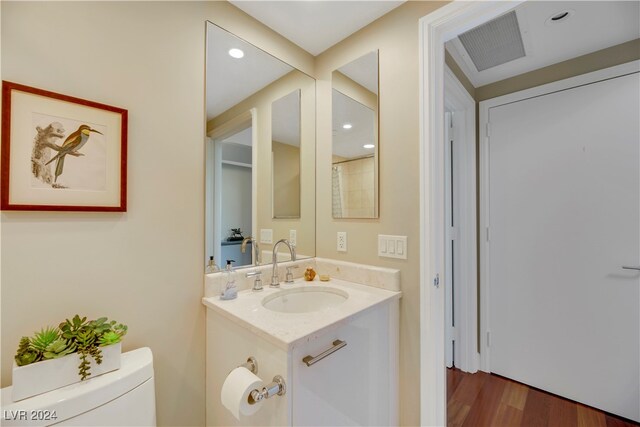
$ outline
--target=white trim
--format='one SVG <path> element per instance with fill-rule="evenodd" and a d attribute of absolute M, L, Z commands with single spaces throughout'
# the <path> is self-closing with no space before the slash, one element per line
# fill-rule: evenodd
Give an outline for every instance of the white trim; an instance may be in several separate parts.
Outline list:
<path fill-rule="evenodd" d="M 489 205 L 488 201 L 489 191 L 489 138 L 487 134 L 489 123 L 489 110 L 494 107 L 580 86 L 633 73 L 640 73 L 640 61 L 634 61 L 624 64 L 588 73 L 505 95 L 480 102 L 479 107 L 480 140 L 479 144 L 480 164 L 480 219 L 481 229 L 487 230 L 490 226 Z M 490 372 L 490 348 L 487 344 L 487 337 L 491 327 L 489 320 L 490 300 L 489 296 L 490 286 L 490 245 L 485 236 L 483 240 L 483 248 L 480 252 L 481 257 L 480 261 L 483 273 L 480 280 L 481 298 L 480 304 L 481 310 L 481 346 L 480 369 L 486 372 Z"/>
<path fill-rule="evenodd" d="M 476 152 L 475 117 L 476 105 L 474 100 L 458 80 L 449 68 L 445 66 L 445 107 L 454 112 L 454 132 L 456 144 L 454 146 L 454 173 L 457 179 L 454 185 L 455 227 L 457 231 L 457 238 L 454 247 L 456 261 L 454 265 L 454 274 L 456 278 L 455 307 L 455 316 L 457 335 L 455 360 L 457 367 L 463 371 L 473 373 L 478 370 L 477 317 L 477 296 L 478 282 L 477 278 L 476 175 Z"/>
<path fill-rule="evenodd" d="M 221 163 L 223 164 L 237 166 L 239 167 L 252 168 L 252 164 L 227 160 L 223 160 Z"/>
<path fill-rule="evenodd" d="M 442 147 L 444 118 L 444 42 L 517 6 L 521 1 L 496 2 L 464 1 L 453 1 L 419 20 L 419 53 L 420 79 L 419 83 L 420 119 L 420 253 L 424 254 L 420 261 L 420 377 L 421 384 L 420 413 L 422 425 L 446 425 L 446 387 L 444 361 L 444 292 L 431 284 L 437 274 L 443 280 L 444 268 L 442 255 L 444 250 L 443 167 L 444 156 Z"/>

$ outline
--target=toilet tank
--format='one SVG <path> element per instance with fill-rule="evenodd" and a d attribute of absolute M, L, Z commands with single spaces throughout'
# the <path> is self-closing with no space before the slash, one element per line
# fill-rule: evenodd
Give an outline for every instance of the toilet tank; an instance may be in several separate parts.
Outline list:
<path fill-rule="evenodd" d="M 11 401 L 11 386 L 1 390 L 1 414 L 0 425 L 5 426 L 156 426 L 155 405 L 155 391 L 152 353 L 148 347 L 121 354 L 121 369 L 81 382 L 16 402 Z"/>

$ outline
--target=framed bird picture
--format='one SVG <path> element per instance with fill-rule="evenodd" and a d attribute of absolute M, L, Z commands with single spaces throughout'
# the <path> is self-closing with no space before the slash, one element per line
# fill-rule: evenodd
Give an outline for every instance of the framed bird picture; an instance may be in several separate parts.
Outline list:
<path fill-rule="evenodd" d="M 2 145 L 0 155 L 0 209 L 5 210 L 88 211 L 126 212 L 128 110 L 10 82 L 2 81 Z"/>

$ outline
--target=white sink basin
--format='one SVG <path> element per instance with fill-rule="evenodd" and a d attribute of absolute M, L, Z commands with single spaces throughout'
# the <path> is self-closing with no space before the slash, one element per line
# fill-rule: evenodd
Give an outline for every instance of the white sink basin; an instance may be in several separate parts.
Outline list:
<path fill-rule="evenodd" d="M 307 286 L 294 289 L 283 290 L 268 296 L 262 300 L 262 305 L 269 310 L 286 313 L 304 313 L 313 312 L 340 305 L 348 299 L 347 292 L 334 288 L 315 286 Z"/>

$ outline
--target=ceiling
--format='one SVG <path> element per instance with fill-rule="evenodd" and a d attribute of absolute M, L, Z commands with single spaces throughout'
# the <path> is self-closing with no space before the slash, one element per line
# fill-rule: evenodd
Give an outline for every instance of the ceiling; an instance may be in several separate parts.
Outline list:
<path fill-rule="evenodd" d="M 378 96 L 378 51 L 373 51 L 339 68 L 338 71 L 340 72 Z"/>
<path fill-rule="evenodd" d="M 221 141 L 227 144 L 237 144 L 252 147 L 252 126 L 245 129 L 227 137 Z"/>
<path fill-rule="evenodd" d="M 207 22 L 207 120 L 210 120 L 294 69 L 294 68 L 241 39 L 213 24 Z M 244 57 L 240 59 L 234 59 L 228 53 L 231 48 L 239 48 L 245 53 Z"/>
<path fill-rule="evenodd" d="M 404 1 L 246 1 L 230 0 L 232 4 L 272 29 L 311 54 L 316 56 L 335 44 L 404 3 Z"/>
<path fill-rule="evenodd" d="M 478 87 L 596 51 L 635 39 L 640 38 L 640 2 L 636 1 L 527 1 L 516 8 L 516 13 L 526 53 L 524 57 L 479 72 L 457 37 L 446 44 L 447 49 L 475 87 Z M 568 19 L 552 22 L 549 18 L 565 11 L 570 11 Z"/>
<path fill-rule="evenodd" d="M 298 89 L 277 100 L 272 103 L 272 140 L 285 144 L 299 147 L 301 138 L 300 133 L 301 109 L 300 111 L 300 90 Z"/>
<path fill-rule="evenodd" d="M 345 158 L 355 158 L 374 154 L 375 148 L 364 148 L 363 145 L 368 144 L 375 144 L 374 134 L 375 130 L 375 112 L 369 108 L 336 90 L 333 89 L 332 101 L 333 149 L 333 155 Z M 353 126 L 349 129 L 344 129 L 343 126 L 346 122 Z"/>

